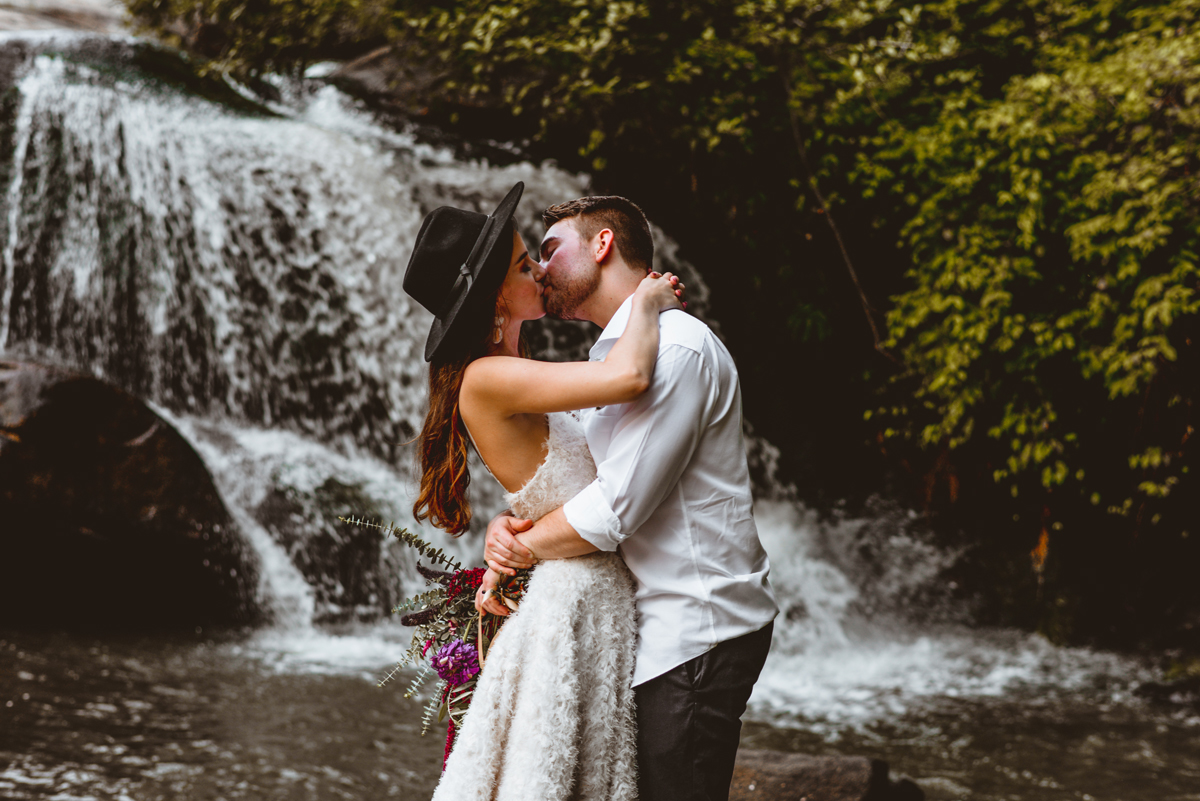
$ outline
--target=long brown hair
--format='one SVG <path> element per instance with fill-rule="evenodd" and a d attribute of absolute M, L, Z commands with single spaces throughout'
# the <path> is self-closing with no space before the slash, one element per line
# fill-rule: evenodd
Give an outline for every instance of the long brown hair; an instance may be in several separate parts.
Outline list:
<path fill-rule="evenodd" d="M 472 361 L 486 355 L 491 344 L 494 314 L 503 284 L 494 292 L 481 297 L 478 305 L 461 310 L 462 328 L 457 337 L 462 344 L 452 349 L 447 356 L 431 361 L 429 376 L 429 407 L 420 439 L 421 484 L 413 509 L 415 520 L 426 520 L 456 537 L 468 529 L 472 514 L 468 493 L 470 478 L 468 466 L 468 433 L 459 413 L 459 397 L 465 370 Z M 523 341 L 518 345 L 522 355 L 528 355 Z M 511 233 L 502 242 L 511 242 Z"/>
<path fill-rule="evenodd" d="M 419 521 L 427 519 L 434 525 L 456 536 L 467 530 L 471 519 L 471 509 L 468 494 L 470 479 L 468 467 L 468 434 L 459 412 L 459 396 L 466 367 L 474 360 L 486 354 L 492 330 L 492 316 L 483 309 L 474 309 L 470 320 L 462 321 L 470 330 L 464 332 L 465 347 L 457 348 L 451 358 L 434 360 L 429 367 L 429 407 L 420 437 L 420 489 L 413 508 L 414 518 Z M 495 309 L 497 292 L 492 298 L 490 309 Z"/>

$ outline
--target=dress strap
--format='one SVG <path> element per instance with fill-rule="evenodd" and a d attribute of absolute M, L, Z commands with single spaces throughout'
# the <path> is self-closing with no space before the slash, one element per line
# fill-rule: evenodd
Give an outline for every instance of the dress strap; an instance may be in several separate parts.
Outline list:
<path fill-rule="evenodd" d="M 460 415 L 459 418 L 462 423 L 464 429 L 467 433 L 470 441 L 480 459 L 481 462 L 490 475 L 499 483 L 499 479 L 497 479 L 492 471 L 483 458 L 482 454 L 467 425 Z"/>

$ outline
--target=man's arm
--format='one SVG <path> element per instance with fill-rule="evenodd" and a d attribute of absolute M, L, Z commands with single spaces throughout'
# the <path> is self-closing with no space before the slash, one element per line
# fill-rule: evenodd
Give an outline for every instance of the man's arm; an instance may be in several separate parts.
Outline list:
<path fill-rule="evenodd" d="M 502 514 L 493 519 L 488 529 L 485 553 L 490 570 L 486 575 L 476 602 L 476 607 L 493 614 L 504 616 L 509 613 L 509 609 L 488 593 L 494 587 L 500 573 L 515 574 L 517 568 L 531 567 L 536 560 L 568 558 L 597 551 L 596 546 L 580 537 L 567 520 L 562 508 L 546 515 L 533 525 L 528 521 Z"/>
<path fill-rule="evenodd" d="M 488 565 L 498 572 L 514 575 L 517 569 L 529 567 L 539 560 L 566 558 L 582 555 L 596 551 L 596 546 L 580 537 L 571 525 L 561 507 L 542 518 L 535 524 L 504 513 L 493 519 L 488 528 L 485 555 Z"/>
<path fill-rule="evenodd" d="M 715 378 L 699 353 L 679 344 L 662 349 L 649 390 L 633 403 L 627 404 L 613 431 L 606 457 L 597 467 L 597 479 L 559 509 L 534 524 L 501 514 L 489 524 L 485 553 L 490 569 L 477 598 L 477 606 L 492 614 L 506 615 L 509 610 L 487 593 L 503 573 L 514 574 L 516 569 L 530 567 L 536 559 L 567 558 L 600 550 L 613 551 L 651 516 L 678 482 L 701 438 L 715 391 Z"/>
<path fill-rule="evenodd" d="M 564 505 L 565 518 L 581 538 L 606 551 L 615 551 L 624 540 L 637 532 L 673 491 L 692 458 L 707 425 L 717 390 L 715 377 L 699 352 L 683 345 L 667 345 L 660 354 L 650 388 L 639 400 L 623 406 L 619 419 L 614 424 L 605 457 L 597 467 L 597 479 Z"/>
<path fill-rule="evenodd" d="M 651 387 L 638 401 L 627 405 L 614 430 L 606 457 L 597 468 L 597 479 L 563 507 L 533 524 L 501 515 L 489 525 L 485 555 L 492 569 L 510 574 L 533 563 L 533 559 L 566 558 L 600 550 L 613 551 L 655 511 L 676 484 L 687 465 L 703 430 L 713 382 L 700 354 L 682 346 L 670 346 L 659 357 Z"/>

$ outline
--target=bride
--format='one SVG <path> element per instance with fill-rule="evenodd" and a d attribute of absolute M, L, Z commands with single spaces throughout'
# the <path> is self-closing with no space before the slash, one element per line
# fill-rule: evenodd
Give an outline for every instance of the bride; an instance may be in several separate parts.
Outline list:
<path fill-rule="evenodd" d="M 467 443 L 472 441 L 487 469 L 506 490 L 505 499 L 514 514 L 533 521 L 559 507 L 594 480 L 596 470 L 574 409 L 631 402 L 648 388 L 658 348 L 658 313 L 681 306 L 682 286 L 674 275 L 651 273 L 639 284 L 627 330 L 603 362 L 547 363 L 527 358 L 520 344 L 521 324 L 544 316 L 540 265 L 532 259 L 511 220 L 524 187 L 519 182 L 491 215 L 444 206 L 430 213 L 420 228 L 404 281 L 405 290 L 436 316 L 424 352 L 430 364 L 429 410 L 420 439 L 422 479 L 414 514 L 457 536 L 467 529 L 472 514 L 468 499 Z M 545 562 L 536 568 L 518 612 L 510 615 L 488 652 L 476 691 L 434 796 L 435 801 L 584 799 L 630 801 L 637 796 L 635 719 L 631 683 L 637 634 L 632 577 L 617 553 L 597 552 L 586 556 Z"/>

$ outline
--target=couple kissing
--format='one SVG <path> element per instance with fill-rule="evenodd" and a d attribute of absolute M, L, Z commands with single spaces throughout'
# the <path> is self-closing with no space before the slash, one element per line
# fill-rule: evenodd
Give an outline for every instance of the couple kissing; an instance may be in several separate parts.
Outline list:
<path fill-rule="evenodd" d="M 509 511 L 490 521 L 484 550 L 489 568 L 475 601 L 481 612 L 509 617 L 496 636 L 434 796 L 435 801 L 567 801 L 658 801 L 727 799 L 745 706 L 766 658 L 778 608 L 767 578 L 769 567 L 753 518 L 737 373 L 730 354 L 705 324 L 684 311 L 683 286 L 674 275 L 652 271 L 653 241 L 648 221 L 635 203 L 620 197 L 586 197 L 549 207 L 541 214 L 547 227 L 535 258 L 512 222 L 524 185 L 518 182 L 491 215 L 447 206 L 425 217 L 405 275 L 404 289 L 435 316 L 424 353 L 430 364 L 429 409 L 420 440 L 422 478 L 413 513 L 454 535 L 470 525 L 468 447 L 473 447 L 492 476 L 503 486 Z M 520 337 L 522 324 L 546 316 L 590 321 L 603 329 L 586 362 L 550 363 L 528 358 Z M 515 613 L 492 592 L 503 576 L 537 565 Z"/>

